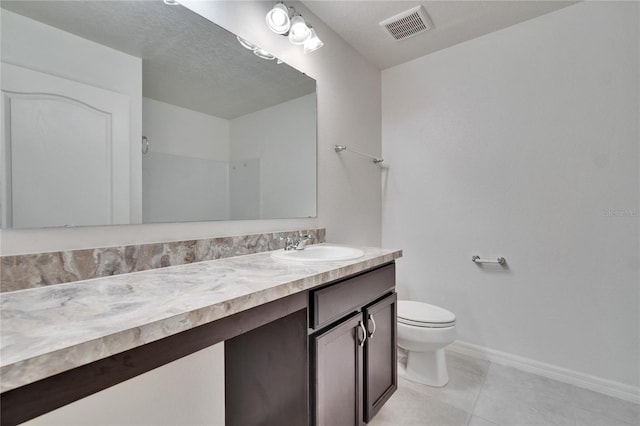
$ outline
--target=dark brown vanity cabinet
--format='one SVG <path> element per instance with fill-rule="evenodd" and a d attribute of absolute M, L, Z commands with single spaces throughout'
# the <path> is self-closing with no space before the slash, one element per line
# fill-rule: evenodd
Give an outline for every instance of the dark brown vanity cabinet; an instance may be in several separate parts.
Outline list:
<path fill-rule="evenodd" d="M 391 264 L 344 281 L 311 292 L 310 306 L 312 331 L 310 335 L 311 404 L 313 423 L 318 426 L 348 425 L 362 425 L 371 419 L 397 388 L 396 345 L 396 320 L 395 267 Z"/>
<path fill-rule="evenodd" d="M 306 291 L 302 291 L 166 337 L 2 393 L 0 397 L 2 425 L 16 425 L 223 341 L 225 345 L 225 420 L 227 426 L 276 425 L 299 426 L 359 426 L 371 419 L 397 388 L 395 264 L 390 263 L 354 276 Z"/>
<path fill-rule="evenodd" d="M 396 342 L 397 318 L 396 314 L 397 304 L 397 295 L 394 293 L 364 309 L 364 316 L 367 320 L 368 336 L 364 346 L 364 364 L 365 369 L 364 384 L 364 421 L 369 422 L 394 392 L 397 388 L 397 357 Z"/>
<path fill-rule="evenodd" d="M 338 325 L 319 335 L 312 337 L 312 349 L 315 355 L 315 361 L 312 361 L 312 388 L 315 383 L 315 390 L 311 406 L 315 414 L 315 425 L 358 425 L 362 423 L 363 367 L 363 352 L 360 346 L 362 341 L 361 316 L 356 314 Z"/>

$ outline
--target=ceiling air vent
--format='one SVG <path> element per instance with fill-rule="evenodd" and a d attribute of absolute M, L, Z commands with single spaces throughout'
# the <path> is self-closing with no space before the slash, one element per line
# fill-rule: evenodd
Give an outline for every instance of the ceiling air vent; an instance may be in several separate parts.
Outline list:
<path fill-rule="evenodd" d="M 426 12 L 422 6 L 417 6 L 411 9 L 384 20 L 378 24 L 384 27 L 395 40 L 403 40 L 424 32 L 433 28 L 433 24 Z"/>

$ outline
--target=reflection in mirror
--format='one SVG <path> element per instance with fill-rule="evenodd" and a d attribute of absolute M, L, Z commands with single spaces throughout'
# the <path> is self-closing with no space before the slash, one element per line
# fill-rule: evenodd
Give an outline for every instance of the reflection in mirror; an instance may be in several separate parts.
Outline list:
<path fill-rule="evenodd" d="M 162 1 L 1 1 L 2 140 L 0 166 L 0 209 L 3 228 L 20 228 L 219 220 L 312 217 L 316 216 L 316 110 L 315 81 L 281 61 L 261 58 L 241 45 L 236 36 L 180 5 L 169 6 Z"/>

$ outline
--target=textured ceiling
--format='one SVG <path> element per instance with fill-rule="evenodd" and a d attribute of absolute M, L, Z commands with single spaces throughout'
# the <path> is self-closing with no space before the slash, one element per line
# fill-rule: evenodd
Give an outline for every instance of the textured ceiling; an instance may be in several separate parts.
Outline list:
<path fill-rule="evenodd" d="M 143 1 L 13 1 L 1 0 L 0 5 L 4 8 L 143 59 L 143 90 L 144 96 L 229 119 L 295 98 L 314 91 L 316 83 L 293 68 L 260 59 L 239 45 L 232 34 L 181 6 L 167 6 L 161 0 Z M 382 70 L 467 40 L 495 31 L 575 3 L 568 1 L 443 1 L 364 0 L 351 1 L 303 0 L 304 4 L 374 65 Z M 434 23 L 434 29 L 403 41 L 395 41 L 378 25 L 380 21 L 417 5 L 422 4 Z"/>
<path fill-rule="evenodd" d="M 144 1 L 4 1 L 0 3 L 3 8 L 143 59 L 143 92 L 144 96 L 223 118 L 230 119 L 296 98 L 315 91 L 315 81 L 289 66 L 258 58 L 250 51 L 240 46 L 233 34 L 181 6 L 166 6 L 162 0 Z"/>
<path fill-rule="evenodd" d="M 382 70 L 445 48 L 544 14 L 575 3 L 570 1 L 403 1 L 396 0 L 376 1 L 361 0 L 357 1 L 302 0 L 303 4 L 328 25 L 371 63 Z M 424 7 L 434 23 L 434 29 L 402 41 L 395 41 L 378 23 L 385 19 L 416 6 L 420 4 Z"/>

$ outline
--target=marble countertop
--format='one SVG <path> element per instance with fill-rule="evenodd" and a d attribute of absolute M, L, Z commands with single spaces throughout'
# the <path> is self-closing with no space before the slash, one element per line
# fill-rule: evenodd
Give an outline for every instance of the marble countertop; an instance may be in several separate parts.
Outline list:
<path fill-rule="evenodd" d="M 275 260 L 266 252 L 113 276 L 0 294 L 0 392 L 4 392 L 74 368 L 225 317 L 392 261 L 402 256 L 402 251 L 374 248 L 363 248 L 365 256 L 351 261 L 294 263 Z"/>

